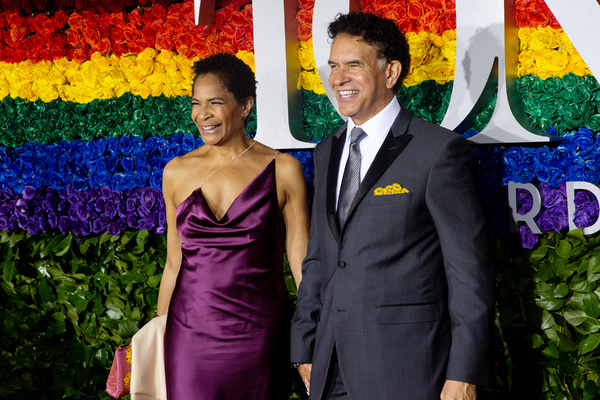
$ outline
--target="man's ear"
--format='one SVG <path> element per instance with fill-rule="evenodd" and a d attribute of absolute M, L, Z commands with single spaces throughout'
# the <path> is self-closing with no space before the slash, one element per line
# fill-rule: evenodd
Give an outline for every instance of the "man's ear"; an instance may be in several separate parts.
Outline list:
<path fill-rule="evenodd" d="M 400 76 L 402 69 L 402 65 L 398 60 L 394 60 L 387 64 L 387 70 L 386 87 L 389 89 L 393 89 Z"/>

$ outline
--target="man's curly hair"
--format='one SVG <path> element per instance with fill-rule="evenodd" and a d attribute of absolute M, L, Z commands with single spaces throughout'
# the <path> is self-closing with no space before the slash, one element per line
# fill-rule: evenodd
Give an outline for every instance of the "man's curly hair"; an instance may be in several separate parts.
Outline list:
<path fill-rule="evenodd" d="M 328 26 L 328 36 L 333 39 L 340 34 L 345 34 L 353 36 L 360 36 L 364 42 L 375 47 L 377 58 L 386 60 L 388 62 L 395 60 L 399 61 L 402 67 L 401 74 L 393 89 L 396 94 L 400 91 L 404 79 L 408 73 L 410 66 L 410 57 L 409 46 L 405 36 L 392 20 L 384 18 L 374 14 L 366 13 L 351 12 L 347 14 L 338 14 L 334 21 Z"/>
<path fill-rule="evenodd" d="M 235 56 L 227 53 L 218 53 L 195 62 L 193 68 L 195 76 L 194 81 L 194 85 L 199 77 L 204 75 L 211 74 L 215 75 L 225 87 L 234 97 L 239 104 L 243 104 L 251 96 L 256 102 L 256 83 L 255 76 L 250 67 L 241 60 Z"/>

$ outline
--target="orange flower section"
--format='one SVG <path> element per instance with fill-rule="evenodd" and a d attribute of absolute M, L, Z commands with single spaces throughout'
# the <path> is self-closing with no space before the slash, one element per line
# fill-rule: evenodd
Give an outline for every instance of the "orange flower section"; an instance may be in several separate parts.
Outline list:
<path fill-rule="evenodd" d="M 194 0 L 186 0 L 182 3 L 173 4 L 168 9 L 159 4 L 145 9 L 137 9 L 129 13 L 122 12 L 112 13 L 75 12 L 70 15 L 62 11 L 50 16 L 42 13 L 37 15 L 24 17 L 18 13 L 0 12 L 0 60 L 9 63 L 16 63 L 28 60 L 35 62 L 56 60 L 64 57 L 82 63 L 90 59 L 92 55 L 97 52 L 103 55 L 139 54 L 149 47 L 158 50 L 175 51 L 186 58 L 203 57 L 220 52 L 235 53 L 242 50 L 253 51 L 252 7 L 247 0 L 233 2 L 226 7 L 218 9 L 215 14 L 215 23 L 212 27 L 196 26 L 194 20 Z"/>

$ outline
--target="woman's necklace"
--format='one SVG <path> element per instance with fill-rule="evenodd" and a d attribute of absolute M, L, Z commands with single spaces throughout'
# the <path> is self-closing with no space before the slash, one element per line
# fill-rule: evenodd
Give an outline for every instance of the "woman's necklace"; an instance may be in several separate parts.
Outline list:
<path fill-rule="evenodd" d="M 252 148 L 252 146 L 256 143 L 255 139 L 246 149 L 229 161 L 217 169 L 206 178 L 204 182 L 200 185 L 201 188 L 208 179 L 209 179 L 220 170 L 240 157 Z"/>

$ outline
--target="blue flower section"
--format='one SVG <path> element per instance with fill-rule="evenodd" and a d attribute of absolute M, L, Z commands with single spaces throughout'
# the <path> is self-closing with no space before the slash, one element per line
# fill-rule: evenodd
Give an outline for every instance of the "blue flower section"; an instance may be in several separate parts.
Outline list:
<path fill-rule="evenodd" d="M 105 186 L 117 191 L 149 186 L 160 191 L 162 184 L 162 172 L 165 165 L 172 159 L 195 149 L 203 144 L 202 140 L 191 135 L 176 134 L 168 138 L 152 137 L 146 140 L 136 137 L 104 138 L 86 142 L 78 140 L 71 142 L 63 141 L 52 145 L 27 143 L 12 150 L 0 146 L 0 189 L 8 189 L 21 193 L 25 186 L 30 186 L 36 189 L 46 186 L 50 186 L 58 190 L 65 190 L 70 184 L 77 192 Z"/>
<path fill-rule="evenodd" d="M 600 147 L 600 136 L 585 127 L 577 131 L 565 136 L 558 146 L 551 148 L 547 146 L 535 147 L 522 147 L 512 146 L 504 151 L 503 160 L 505 165 L 504 184 L 510 181 L 521 183 L 529 183 L 536 179 L 540 182 L 545 183 L 555 188 L 567 181 L 584 181 L 597 184 L 600 180 L 600 155 L 598 151 Z"/>
<path fill-rule="evenodd" d="M 64 190 L 70 185 L 77 191 L 84 191 L 105 186 L 117 191 L 147 187 L 162 190 L 162 173 L 165 165 L 173 158 L 187 153 L 203 145 L 202 140 L 191 135 L 176 134 L 168 138 L 152 137 L 146 140 L 136 137 L 128 137 L 101 139 L 85 142 L 78 140 L 71 142 L 63 141 L 52 145 L 27 143 L 12 150 L 0 146 L 0 189 L 9 189 L 18 193 L 22 192 L 24 187 L 29 186 L 38 189 L 49 185 L 58 190 Z M 291 152 L 302 164 L 308 182 L 312 181 L 312 151 Z"/>
<path fill-rule="evenodd" d="M 63 191 L 48 186 L 36 189 L 32 186 L 25 186 L 21 195 L 8 189 L 0 190 L 0 231 L 22 228 L 32 235 L 50 231 L 64 233 L 71 232 L 79 236 L 102 233 L 106 231 L 113 235 L 118 235 L 126 229 L 150 230 L 161 235 L 166 227 L 165 205 L 160 191 L 148 187 L 115 191 L 105 186 L 87 191 L 76 191 L 71 184 Z"/>

